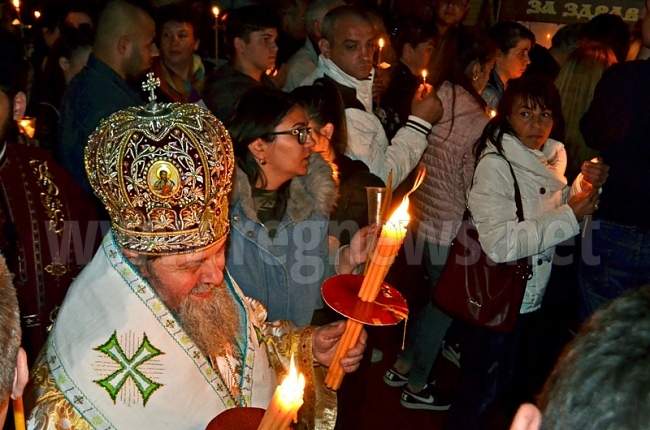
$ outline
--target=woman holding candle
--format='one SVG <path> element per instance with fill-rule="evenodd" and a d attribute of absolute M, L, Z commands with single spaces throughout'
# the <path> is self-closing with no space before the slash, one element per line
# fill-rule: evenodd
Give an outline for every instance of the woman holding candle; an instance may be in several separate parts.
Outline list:
<path fill-rule="evenodd" d="M 401 18 L 397 21 L 393 30 L 390 34 L 391 42 L 399 61 L 393 72 L 387 89 L 381 101 L 380 106 L 386 114 L 380 118 L 388 139 L 392 139 L 396 132 L 405 124 L 411 112 L 411 101 L 418 87 L 423 83 L 422 72 L 428 64 L 434 49 L 434 35 L 430 28 L 418 17 L 413 15 L 409 15 Z"/>
<path fill-rule="evenodd" d="M 427 174 L 422 185 L 411 197 L 412 231 L 418 238 L 417 243 L 424 243 L 424 261 L 431 290 L 435 287 L 447 259 L 451 243 L 462 221 L 466 203 L 466 194 L 470 186 L 475 164 L 475 159 L 472 150 L 489 119 L 486 109 L 487 105 L 480 95 L 486 84 L 494 63 L 495 47 L 486 37 L 462 30 L 451 30 L 453 37 L 447 40 L 457 48 L 455 54 L 446 60 L 442 77 L 446 80 L 439 86 L 438 95 L 443 104 L 444 112 L 442 119 L 434 126 L 428 137 L 428 145 L 420 162 L 420 167 L 426 168 Z M 433 395 L 431 386 L 427 384 L 427 379 L 432 368 L 451 319 L 429 302 L 409 326 L 406 348 L 383 378 L 387 384 L 396 387 L 405 386 L 402 394 L 401 403 L 405 408 L 418 409 L 443 410 L 450 407 Z"/>
<path fill-rule="evenodd" d="M 465 335 L 467 347 L 463 353 L 463 393 L 448 415 L 450 428 L 480 428 L 489 406 L 508 387 L 506 403 L 512 410 L 535 393 L 527 392 L 535 374 L 529 368 L 544 346 L 536 336 L 547 322 L 539 312 L 550 273 L 555 246 L 580 232 L 578 222 L 598 208 L 598 189 L 606 180 L 608 167 L 601 163 L 586 163 L 570 188 L 565 177 L 566 153 L 562 144 L 550 137 L 553 131 L 560 135 L 563 122 L 559 94 L 552 81 L 539 77 L 524 77 L 510 83 L 503 95 L 498 113 L 487 125 L 476 148 L 476 154 L 479 158 L 468 200 L 472 220 L 478 231 L 481 248 L 494 262 L 503 263 L 530 257 L 534 274 L 527 284 L 515 332 L 506 334 L 477 327 L 467 328 Z M 524 221 L 518 221 L 515 206 L 515 180 L 520 190 Z"/>
<path fill-rule="evenodd" d="M 282 91 L 256 88 L 247 93 L 240 101 L 231 119 L 229 127 L 238 164 L 230 211 L 232 232 L 229 244 L 227 267 L 244 292 L 267 306 L 270 320 L 285 319 L 303 327 L 311 322 L 314 311 L 323 307 L 320 289 L 322 282 L 338 269 L 340 273 L 349 273 L 366 259 L 365 242 L 368 229 L 362 229 L 352 238 L 350 247 L 333 250 L 331 258 L 329 252 L 328 219 L 335 203 L 336 186 L 331 167 L 319 154 L 311 154 L 315 143 L 303 108 Z"/>

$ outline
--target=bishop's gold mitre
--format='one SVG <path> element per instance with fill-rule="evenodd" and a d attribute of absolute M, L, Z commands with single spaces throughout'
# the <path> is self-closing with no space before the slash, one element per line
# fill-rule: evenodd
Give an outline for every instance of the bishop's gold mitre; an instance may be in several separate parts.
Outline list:
<path fill-rule="evenodd" d="M 109 213 L 115 238 L 119 246 L 144 254 L 159 255 L 194 252 L 210 246 L 229 232 L 228 195 L 232 185 L 234 158 L 231 139 L 226 129 L 210 112 L 194 104 L 156 104 L 152 96 L 150 105 L 122 110 L 101 121 L 100 125 L 90 137 L 85 152 L 85 166 L 91 185 Z"/>

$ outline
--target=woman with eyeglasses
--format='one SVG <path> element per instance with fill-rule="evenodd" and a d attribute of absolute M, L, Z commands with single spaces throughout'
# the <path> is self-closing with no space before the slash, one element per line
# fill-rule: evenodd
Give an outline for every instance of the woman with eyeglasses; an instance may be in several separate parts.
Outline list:
<path fill-rule="evenodd" d="M 271 320 L 289 320 L 299 326 L 309 325 L 315 310 L 324 308 L 320 288 L 324 279 L 336 273 L 351 273 L 354 268 L 366 260 L 365 241 L 368 229 L 361 230 L 352 240 L 349 247 L 333 249 L 330 258 L 328 230 L 329 216 L 335 203 L 336 185 L 331 166 L 319 155 L 312 153 L 315 143 L 303 108 L 283 92 L 260 87 L 247 92 L 239 102 L 230 120 L 229 132 L 232 138 L 237 165 L 234 188 L 230 201 L 231 234 L 227 255 L 227 268 L 245 294 L 265 305 Z"/>

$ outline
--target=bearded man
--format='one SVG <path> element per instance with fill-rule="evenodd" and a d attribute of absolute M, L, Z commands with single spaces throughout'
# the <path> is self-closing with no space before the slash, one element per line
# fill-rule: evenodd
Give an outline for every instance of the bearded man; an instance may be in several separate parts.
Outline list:
<path fill-rule="evenodd" d="M 44 352 L 33 370 L 35 404 L 28 421 L 29 429 L 89 428 L 148 429 L 204 429 L 214 416 L 233 407 L 267 407 L 291 353 L 308 381 L 301 417 L 303 428 L 333 429 L 336 404 L 333 391 L 317 390 L 331 361 L 345 325 L 341 323 L 319 328 L 309 327 L 298 330 L 288 322 L 265 323 L 266 311 L 261 304 L 244 296 L 225 268 L 224 252 L 229 225 L 227 196 L 231 188 L 234 160 L 229 134 L 209 112 L 193 104 L 151 104 L 144 108 L 128 108 L 103 121 L 91 137 L 85 153 L 85 163 L 90 183 L 111 217 L 112 228 L 93 260 L 74 282 L 60 311 Z M 346 372 L 355 371 L 365 347 L 365 336 L 340 362 Z M 157 174 L 164 170 L 180 182 L 167 194 L 156 193 Z"/>

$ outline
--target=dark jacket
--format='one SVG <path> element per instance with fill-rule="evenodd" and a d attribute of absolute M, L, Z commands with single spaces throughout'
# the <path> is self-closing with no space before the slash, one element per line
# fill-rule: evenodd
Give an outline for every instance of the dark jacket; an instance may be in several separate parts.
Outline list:
<path fill-rule="evenodd" d="M 380 105 L 386 115 L 380 118 L 388 139 L 392 139 L 399 129 L 405 125 L 411 112 L 411 106 L 413 97 L 422 80 L 422 78 L 412 74 L 411 70 L 403 63 L 399 62 L 393 75 L 390 83 L 382 99 Z"/>
<path fill-rule="evenodd" d="M 203 99 L 210 111 L 220 120 L 225 123 L 234 110 L 238 102 L 247 91 L 261 85 L 271 88 L 276 88 L 271 80 L 264 73 L 260 82 L 234 68 L 231 63 L 227 63 L 216 70 L 209 78 L 204 90 Z"/>
<path fill-rule="evenodd" d="M 603 188 L 596 217 L 613 222 L 650 229 L 650 201 L 646 196 L 650 180 L 650 113 L 647 105 L 650 98 L 650 61 L 646 60 L 615 64 L 606 70 L 596 88 L 591 106 L 581 121 L 581 131 L 587 146 L 601 151 L 604 162 L 610 166 L 609 176 Z"/>
<path fill-rule="evenodd" d="M 333 161 L 337 169 L 339 186 L 338 190 L 339 196 L 335 207 L 330 215 L 330 234 L 339 239 L 341 245 L 349 244 L 351 238 L 357 230 L 368 225 L 368 211 L 366 187 L 385 187 L 384 182 L 378 177 L 370 172 L 367 166 L 359 160 L 353 160 L 344 155 L 340 155 Z"/>
<path fill-rule="evenodd" d="M 101 120 L 120 110 L 143 104 L 143 101 L 138 94 L 129 87 L 122 77 L 102 61 L 91 55 L 86 67 L 73 79 L 65 93 L 60 110 L 59 133 L 59 150 L 57 154 L 57 161 L 70 172 L 73 177 L 88 194 L 92 195 L 92 191 L 86 175 L 83 154 L 89 137 L 99 125 Z"/>

